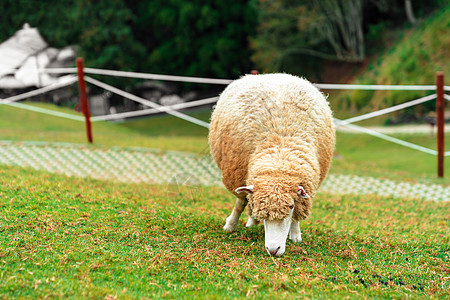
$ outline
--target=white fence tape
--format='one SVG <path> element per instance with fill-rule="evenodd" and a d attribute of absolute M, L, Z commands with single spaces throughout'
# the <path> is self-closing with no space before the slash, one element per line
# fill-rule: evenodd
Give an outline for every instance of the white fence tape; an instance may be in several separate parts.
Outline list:
<path fill-rule="evenodd" d="M 421 98 L 404 103 L 384 109 L 377 111 L 354 117 L 348 119 L 342 120 L 339 122 L 339 126 L 352 123 L 371 118 L 379 116 L 392 112 L 423 103 L 434 99 L 437 97 L 436 94 L 432 94 Z"/>
<path fill-rule="evenodd" d="M 228 79 L 217 79 L 194 77 L 177 76 L 169 75 L 149 74 L 145 73 L 129 72 L 122 71 L 106 70 L 90 68 L 84 68 L 86 74 L 105 75 L 120 77 L 138 78 L 143 79 L 158 80 L 173 81 L 184 82 L 197 83 L 216 84 L 227 85 L 233 81 Z"/>
<path fill-rule="evenodd" d="M 317 88 L 321 89 L 334 90 L 344 90 L 342 89 L 349 90 L 403 90 L 405 91 L 418 90 L 422 91 L 427 90 L 436 90 L 436 85 L 367 85 L 345 84 L 314 84 Z"/>
<path fill-rule="evenodd" d="M 144 79 L 154 80 L 173 81 L 180 82 L 199 83 L 212 84 L 227 85 L 234 80 L 228 79 L 217 79 L 197 77 L 178 76 L 170 75 L 153 74 L 147 73 L 133 72 L 110 70 L 91 68 L 84 68 L 85 75 L 86 74 L 101 75 L 105 75 L 119 77 L 135 78 Z M 74 68 L 62 68 L 58 69 L 42 69 L 41 72 L 45 72 L 53 74 L 76 73 L 78 69 Z"/>
<path fill-rule="evenodd" d="M 110 120 L 135 116 L 139 116 L 151 114 L 159 112 L 165 112 L 174 116 L 209 129 L 209 123 L 176 111 L 183 108 L 198 106 L 216 102 L 218 97 L 209 98 L 191 102 L 169 106 L 162 106 L 109 85 L 87 76 L 86 75 L 85 80 L 92 84 L 152 108 L 140 111 L 128 112 L 110 115 L 91 117 L 92 121 Z M 381 133 L 373 130 L 351 124 L 351 123 L 371 118 L 429 101 L 436 98 L 436 94 L 432 94 L 415 100 L 378 111 L 351 118 L 344 120 L 334 119 L 337 126 L 346 126 L 355 130 L 416 150 L 433 155 L 437 155 L 437 151 L 407 142 Z M 79 121 L 84 121 L 83 117 L 55 111 L 15 102 L 21 100 L 51 91 L 72 84 L 77 81 L 77 76 L 65 76 L 60 82 L 29 92 L 14 96 L 4 99 L 0 99 L 0 104 L 10 105 L 38 112 Z M 216 79 L 154 74 L 85 68 L 84 70 L 86 74 L 104 75 L 145 79 L 198 83 L 221 84 L 226 85 L 234 81 L 227 79 Z M 317 88 L 324 89 L 383 90 L 436 90 L 436 85 L 365 85 L 343 84 L 314 84 Z M 53 69 L 41 69 L 40 72 L 45 72 L 51 74 L 58 74 L 77 73 L 77 68 L 58 68 Z M 444 91 L 450 91 L 450 86 L 444 86 Z M 444 94 L 444 98 L 450 101 L 450 95 Z M 444 156 L 450 156 L 450 151 L 447 151 Z"/>
<path fill-rule="evenodd" d="M 41 88 L 28 92 L 0 100 L 0 104 L 7 104 L 11 103 L 31 97 L 39 95 L 47 92 L 67 86 L 77 82 L 77 76 L 71 76 L 61 79 L 60 81 L 42 88 Z"/>
<path fill-rule="evenodd" d="M 162 107 L 157 109 L 155 108 L 128 112 L 99 116 L 91 117 L 91 121 L 95 122 L 97 121 L 114 120 L 132 117 L 149 115 L 157 113 L 164 111 L 164 112 L 178 110 L 186 108 L 200 106 L 217 102 L 219 97 L 208 98 L 189 102 L 167 106 L 160 106 Z"/>
<path fill-rule="evenodd" d="M 85 118 L 83 117 L 72 114 L 65 113 L 43 108 L 25 104 L 23 103 L 8 103 L 6 105 L 23 109 L 27 110 L 41 113 L 58 117 L 60 117 L 77 121 L 84 122 L 85 122 Z"/>
<path fill-rule="evenodd" d="M 164 106 L 159 105 L 152 102 L 146 99 L 136 96 L 132 94 L 116 88 L 92 78 L 87 76 L 84 77 L 86 81 L 99 87 L 117 94 L 124 97 L 137 102 L 151 107 L 157 109 L 162 112 L 165 112 L 169 114 L 182 119 L 198 125 L 209 129 L 209 123 L 192 117 L 182 113 L 175 111 L 165 110 Z"/>
<path fill-rule="evenodd" d="M 370 135 L 389 141 L 397 144 L 426 153 L 434 155 L 437 155 L 437 151 L 435 150 L 424 147 L 411 143 L 392 137 L 379 132 L 352 124 L 346 124 L 348 123 L 341 124 L 342 120 L 341 120 L 334 118 L 335 124 L 338 126 L 344 126 L 348 127 L 357 131 L 363 132 Z M 450 153 L 447 154 L 450 155 Z"/>
<path fill-rule="evenodd" d="M 105 75 L 120 77 L 124 77 L 167 81 L 188 82 L 195 83 L 218 84 L 228 85 L 235 80 L 232 79 L 218 79 L 197 77 L 179 76 L 146 73 L 122 71 L 91 68 L 84 68 L 86 74 Z M 368 85 L 346 84 L 333 84 L 315 83 L 314 85 L 320 89 L 341 89 L 364 90 L 436 90 L 436 85 Z M 50 68 L 48 69 L 39 69 L 40 72 L 52 74 L 58 74 L 77 73 L 77 68 Z M 450 91 L 450 86 L 444 86 L 444 91 Z"/>

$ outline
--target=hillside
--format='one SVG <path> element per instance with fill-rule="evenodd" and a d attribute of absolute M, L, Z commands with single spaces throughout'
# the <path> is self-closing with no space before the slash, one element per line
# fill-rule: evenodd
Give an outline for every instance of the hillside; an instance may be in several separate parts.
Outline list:
<path fill-rule="evenodd" d="M 420 22 L 416 27 L 403 29 L 399 34 L 390 29 L 382 35 L 391 41 L 384 41 L 383 44 L 392 44 L 369 59 L 369 60 L 348 83 L 359 84 L 434 84 L 436 71 L 442 71 L 449 76 L 450 72 L 450 26 L 450 4 Z M 330 99 L 336 111 L 344 117 L 349 113 L 374 110 L 387 107 L 423 96 L 430 92 L 388 91 L 359 91 L 332 92 Z M 429 111 L 434 109 L 434 104 L 430 102 L 389 117 L 397 120 L 405 118 L 405 114 L 419 118 L 423 118 Z M 398 35 L 396 42 L 392 43 L 392 39 L 396 39 Z"/>

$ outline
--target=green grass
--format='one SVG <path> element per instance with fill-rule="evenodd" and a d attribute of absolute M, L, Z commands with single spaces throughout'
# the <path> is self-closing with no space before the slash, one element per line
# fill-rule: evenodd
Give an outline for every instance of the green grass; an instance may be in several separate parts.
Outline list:
<path fill-rule="evenodd" d="M 163 116 L 158 116 L 156 117 L 145 118 L 128 121 L 121 124 L 122 127 L 150 136 L 165 136 L 174 137 L 197 136 L 203 137 L 208 135 L 208 129 L 188 122 L 179 118 Z M 209 111 L 198 111 L 194 113 L 190 113 L 190 115 L 204 121 L 209 122 L 210 120 L 211 112 Z"/>
<path fill-rule="evenodd" d="M 375 137 L 362 134 L 350 134 L 337 132 L 337 141 L 336 154 L 332 164 L 331 172 L 335 173 L 377 177 L 402 181 L 443 184 L 450 187 L 450 157 L 446 157 L 444 161 L 444 168 L 446 171 L 446 178 L 437 178 L 437 157 L 426 153 L 421 152 L 388 142 Z M 436 149 L 436 137 L 425 134 L 395 134 L 394 137 L 432 149 Z M 450 151 L 450 135 L 448 132 L 445 137 L 445 143 L 446 151 Z"/>
<path fill-rule="evenodd" d="M 440 203 L 372 196 L 339 196 L 320 194 L 316 198 L 311 216 L 301 224 L 304 243 L 297 245 L 288 242 L 285 256 L 275 259 L 270 258 L 264 250 L 264 227 L 245 228 L 241 225 L 235 233 L 229 234 L 222 231 L 225 218 L 232 208 L 232 197 L 223 189 L 219 188 L 130 185 L 67 177 L 24 169 L 0 167 L 0 298 L 122 298 L 203 298 L 214 299 L 251 297 L 259 299 L 274 298 L 350 298 L 357 299 L 371 297 L 390 299 L 421 298 L 444 298 L 449 296 L 449 252 L 450 248 L 448 220 L 449 203 Z"/>
<path fill-rule="evenodd" d="M 199 126 L 174 118 L 154 117 L 143 120 L 136 120 L 124 123 L 96 122 L 92 124 L 95 147 L 109 147 L 113 146 L 158 148 L 164 150 L 175 150 L 191 152 L 202 152 L 208 144 L 207 138 L 208 130 Z M 29 111 L 0 104 L 0 140 L 41 141 L 80 143 L 87 143 L 84 123 Z M 48 104 L 32 104 L 34 105 L 63 112 L 77 114 L 72 110 Z M 208 114 L 200 113 L 200 118 L 207 118 Z"/>

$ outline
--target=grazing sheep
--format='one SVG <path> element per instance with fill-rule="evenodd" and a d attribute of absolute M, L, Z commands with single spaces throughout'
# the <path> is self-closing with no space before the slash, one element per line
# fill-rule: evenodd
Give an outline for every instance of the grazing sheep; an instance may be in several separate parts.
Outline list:
<path fill-rule="evenodd" d="M 281 256 L 285 251 L 287 235 L 294 242 L 301 243 L 301 235 L 299 221 L 308 217 L 316 191 L 328 172 L 335 144 L 335 130 L 332 119 L 332 113 L 324 96 L 307 80 L 287 74 L 267 74 L 263 75 L 247 75 L 229 85 L 221 95 L 212 115 L 209 137 L 211 151 L 218 166 L 221 170 L 225 187 L 237 197 L 234 209 L 226 221 L 224 231 L 235 231 L 240 216 L 247 203 L 249 208 L 249 219 L 246 226 L 257 225 L 260 221 L 264 221 L 265 233 L 265 246 L 268 253 L 274 256 Z"/>

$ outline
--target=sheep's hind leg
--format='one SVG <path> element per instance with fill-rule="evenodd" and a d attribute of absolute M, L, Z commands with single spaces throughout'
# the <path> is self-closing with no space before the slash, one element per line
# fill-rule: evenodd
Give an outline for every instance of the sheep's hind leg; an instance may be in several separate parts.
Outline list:
<path fill-rule="evenodd" d="M 259 221 L 250 216 L 249 215 L 248 223 L 247 221 L 246 227 L 248 227 L 255 226 L 259 224 Z"/>
<path fill-rule="evenodd" d="M 301 243 L 302 239 L 301 237 L 301 233 L 299 223 L 299 221 L 292 220 L 291 223 L 289 234 L 289 238 L 290 238 L 292 242 L 297 243 Z"/>
<path fill-rule="evenodd" d="M 237 198 L 235 204 L 234 208 L 232 212 L 228 218 L 226 218 L 226 223 L 224 227 L 222 228 L 226 231 L 231 232 L 235 230 L 239 222 L 239 220 L 240 216 L 244 209 L 246 205 L 246 201 L 240 198 Z"/>

